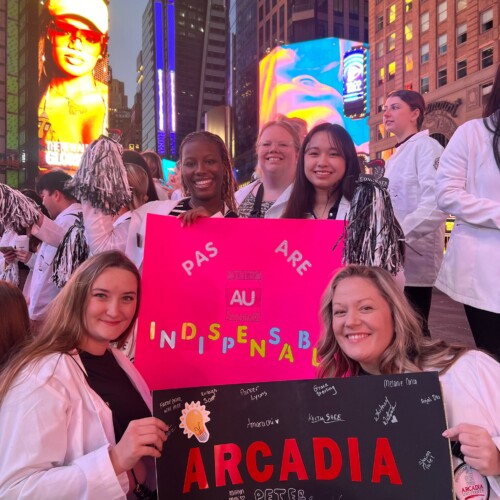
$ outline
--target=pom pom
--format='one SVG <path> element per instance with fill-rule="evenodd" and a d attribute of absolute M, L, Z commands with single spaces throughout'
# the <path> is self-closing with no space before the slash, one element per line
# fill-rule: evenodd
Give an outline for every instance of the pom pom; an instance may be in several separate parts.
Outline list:
<path fill-rule="evenodd" d="M 383 160 L 375 160 L 366 165 L 373 170 L 373 175 L 361 174 L 357 182 L 357 187 L 352 200 L 344 236 L 345 237 L 343 259 L 343 264 L 359 264 L 384 268 L 395 276 L 403 266 L 405 249 L 404 233 L 395 216 L 389 194 L 387 190 L 388 179 L 384 178 Z"/>
<path fill-rule="evenodd" d="M 4 184 L 0 184 L 0 222 L 6 230 L 10 229 L 19 234 L 23 228 L 31 227 L 37 220 L 40 214 L 38 207 L 35 201 L 29 198 L 20 192 Z"/>
<path fill-rule="evenodd" d="M 122 146 L 114 140 L 105 136 L 101 137 L 89 145 L 83 155 L 79 168 L 72 179 L 66 183 L 66 187 L 76 199 L 83 201 L 89 201 L 92 207 L 99 209 L 106 214 L 116 215 L 122 207 L 129 204 L 131 200 L 131 194 L 126 171 L 122 159 Z"/>
<path fill-rule="evenodd" d="M 0 280 L 5 281 L 17 286 L 19 285 L 19 269 L 17 261 L 9 264 L 0 272 Z"/>
<path fill-rule="evenodd" d="M 77 267 L 87 259 L 89 255 L 89 247 L 85 238 L 84 229 L 83 216 L 80 212 L 73 225 L 69 228 L 57 250 L 56 254 L 53 261 L 53 272 L 52 281 L 58 288 L 62 288 L 67 282 Z"/>

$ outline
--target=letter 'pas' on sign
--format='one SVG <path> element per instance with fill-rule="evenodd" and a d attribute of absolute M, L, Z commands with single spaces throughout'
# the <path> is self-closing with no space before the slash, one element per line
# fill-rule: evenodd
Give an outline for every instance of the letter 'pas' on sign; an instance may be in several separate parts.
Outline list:
<path fill-rule="evenodd" d="M 195 261 L 198 268 L 205 262 L 209 262 L 211 258 L 215 257 L 218 253 L 217 249 L 212 242 L 208 242 L 205 246 L 205 253 L 201 251 L 197 250 L 195 253 L 195 260 L 187 260 L 182 263 L 182 267 L 188 275 L 188 276 L 192 276 L 192 273 L 195 266 Z"/>

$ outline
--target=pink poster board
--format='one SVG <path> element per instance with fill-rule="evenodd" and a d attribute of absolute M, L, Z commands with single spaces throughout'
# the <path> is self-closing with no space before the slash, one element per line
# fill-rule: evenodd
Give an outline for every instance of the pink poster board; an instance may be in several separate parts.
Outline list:
<path fill-rule="evenodd" d="M 146 380 L 151 390 L 200 386 L 314 378 L 317 370 L 316 342 L 320 334 L 319 311 L 321 296 L 333 273 L 341 264 L 342 244 L 332 251 L 343 230 L 344 221 L 235 219 L 202 219 L 190 227 L 181 227 L 178 218 L 148 214 L 143 275 L 143 290 L 135 364 Z"/>

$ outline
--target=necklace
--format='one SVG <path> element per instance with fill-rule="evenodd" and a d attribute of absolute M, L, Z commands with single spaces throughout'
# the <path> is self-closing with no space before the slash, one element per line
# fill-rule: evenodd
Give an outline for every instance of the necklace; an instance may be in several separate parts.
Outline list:
<path fill-rule="evenodd" d="M 52 90 L 58 95 L 63 98 L 67 100 L 68 110 L 70 115 L 82 115 L 88 113 L 88 107 L 85 105 L 79 104 L 72 98 L 60 92 L 56 87 L 50 86 L 48 91 Z M 79 94 L 73 97 L 81 98 L 83 95 Z"/>

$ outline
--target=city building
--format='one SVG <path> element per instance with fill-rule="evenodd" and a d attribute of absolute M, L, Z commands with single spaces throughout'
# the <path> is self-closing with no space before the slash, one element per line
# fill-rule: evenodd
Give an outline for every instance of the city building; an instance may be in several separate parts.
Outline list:
<path fill-rule="evenodd" d="M 128 99 L 125 93 L 125 87 L 122 81 L 112 78 L 109 87 L 109 122 L 108 129 L 117 129 L 121 131 L 122 137 L 121 143 L 125 148 L 129 148 L 129 139 L 131 123 L 132 110 L 128 108 Z"/>
<path fill-rule="evenodd" d="M 142 56 L 142 116 L 143 124 L 142 145 L 143 149 L 154 149 L 161 155 L 173 159 L 177 158 L 179 145 L 189 132 L 204 129 L 205 115 L 211 108 L 226 104 L 226 53 L 227 17 L 225 0 L 186 0 L 178 3 L 173 0 L 151 0 L 146 7 L 143 17 Z"/>
<path fill-rule="evenodd" d="M 483 105 L 490 92 L 499 58 L 500 44 L 499 38 L 500 4 L 486 0 L 375 0 L 369 4 L 371 58 L 370 151 L 372 157 L 387 158 L 392 152 L 396 139 L 385 132 L 383 124 L 383 105 L 389 92 L 399 89 L 412 89 L 423 93 L 427 106 L 423 127 L 445 147 L 458 126 L 464 122 L 481 116 Z"/>

